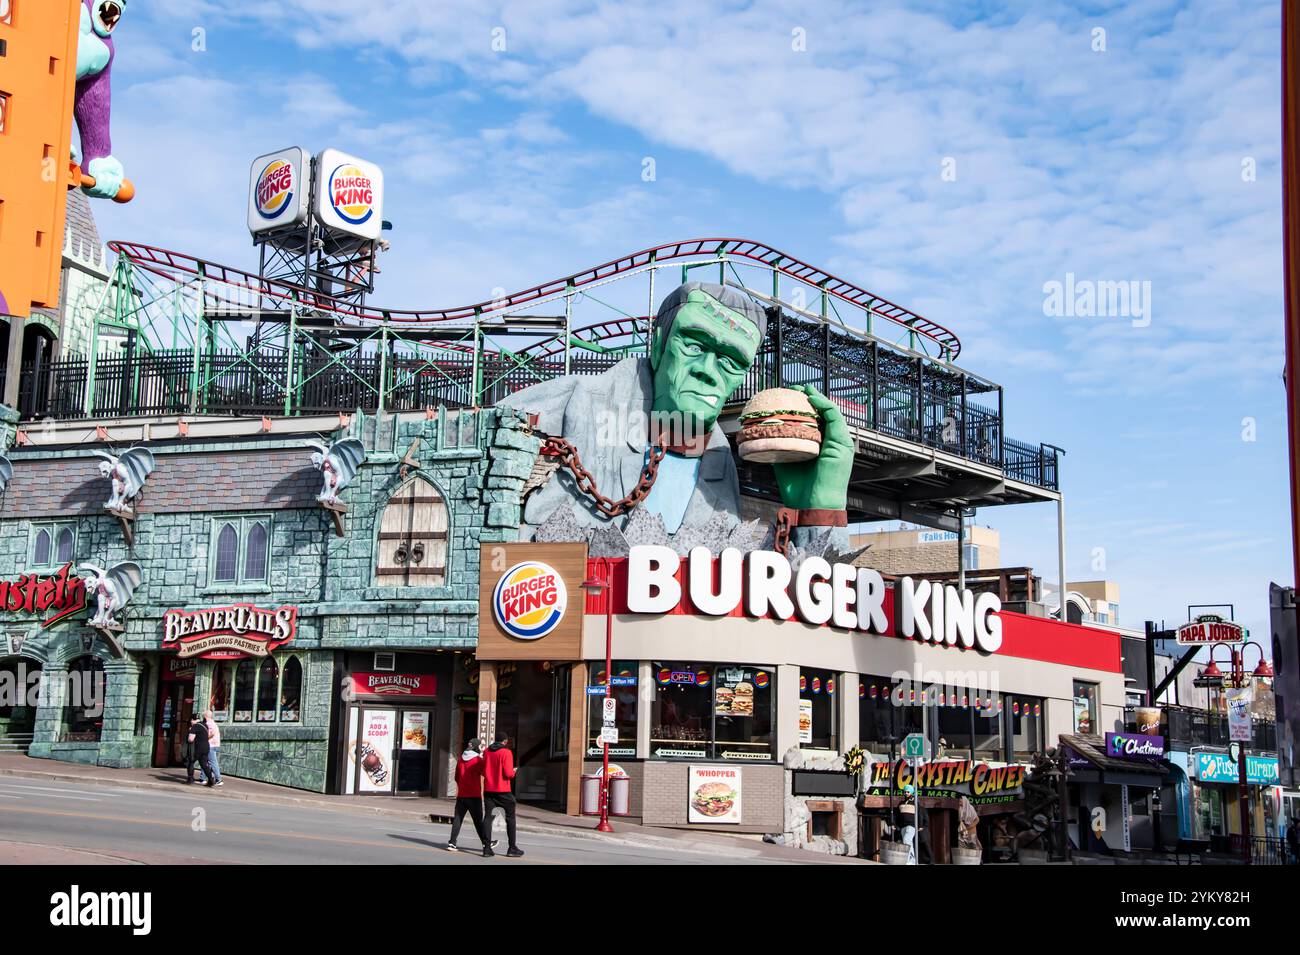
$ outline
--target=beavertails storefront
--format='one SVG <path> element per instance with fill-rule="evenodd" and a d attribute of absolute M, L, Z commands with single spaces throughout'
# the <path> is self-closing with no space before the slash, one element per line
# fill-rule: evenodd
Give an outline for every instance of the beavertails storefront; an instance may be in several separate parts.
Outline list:
<path fill-rule="evenodd" d="M 873 570 L 808 558 L 794 569 L 783 555 L 767 552 L 677 555 L 663 546 L 633 546 L 625 559 L 585 559 L 585 545 L 515 544 L 482 548 L 480 608 L 480 732 L 506 721 L 522 766 L 518 794 L 578 812 L 581 774 L 599 772 L 604 729 L 617 770 L 630 778 L 631 814 L 652 825 L 784 834 L 787 841 L 833 851 L 857 851 L 857 797 L 883 805 L 899 775 L 897 745 L 907 733 L 927 731 L 931 760 L 972 764 L 926 779 L 946 791 L 967 787 L 981 815 L 1014 809 L 1023 766 L 1071 725 L 1080 683 L 1093 691 L 1099 724 L 1122 729 L 1124 691 L 1118 637 L 1103 631 L 1002 611 L 994 595 L 975 595 L 907 579 L 887 583 Z M 861 782 L 844 772 L 844 755 L 858 747 L 868 755 Z M 512 693 L 497 697 L 494 674 L 509 666 Z M 605 673 L 607 610 L 612 631 L 612 673 Z M 616 704 L 608 721 L 604 701 L 607 679 Z"/>

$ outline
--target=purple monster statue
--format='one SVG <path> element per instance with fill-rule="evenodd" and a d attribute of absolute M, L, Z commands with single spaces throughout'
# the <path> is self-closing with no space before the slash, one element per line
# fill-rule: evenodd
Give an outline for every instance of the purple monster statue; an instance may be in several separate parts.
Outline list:
<path fill-rule="evenodd" d="M 82 0 L 79 32 L 74 112 L 81 143 L 80 157 L 75 157 L 85 172 L 95 180 L 94 187 L 82 187 L 91 196 L 115 199 L 124 182 L 124 170 L 121 163 L 111 155 L 111 73 L 115 52 L 112 34 L 125 11 L 127 0 Z"/>

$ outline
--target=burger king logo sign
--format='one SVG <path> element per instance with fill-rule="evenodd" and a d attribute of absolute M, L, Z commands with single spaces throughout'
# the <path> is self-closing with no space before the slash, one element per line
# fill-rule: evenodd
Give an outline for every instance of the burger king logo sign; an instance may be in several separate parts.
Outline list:
<path fill-rule="evenodd" d="M 537 640 L 552 632 L 563 619 L 567 603 L 567 592 L 562 576 L 550 565 L 537 561 L 523 561 L 509 568 L 499 579 L 492 596 L 492 608 L 497 623 L 510 636 L 524 640 Z"/>
<path fill-rule="evenodd" d="M 250 168 L 248 208 L 248 227 L 253 234 L 300 224 L 307 216 L 308 198 L 307 154 L 299 147 L 291 147 L 255 158 Z"/>
<path fill-rule="evenodd" d="M 383 227 L 383 173 L 379 166 L 334 149 L 325 149 L 316 157 L 315 209 L 317 217 L 325 228 L 367 239 L 378 239 Z"/>
<path fill-rule="evenodd" d="M 288 162 L 282 159 L 275 159 L 265 165 L 259 176 L 255 188 L 255 209 L 263 219 L 276 219 L 292 201 L 295 187 L 294 167 Z"/>
<path fill-rule="evenodd" d="M 328 182 L 329 200 L 334 210 L 344 221 L 354 225 L 361 225 L 371 218 L 374 213 L 374 184 L 370 176 L 355 164 L 345 164 L 337 167 L 331 174 Z"/>

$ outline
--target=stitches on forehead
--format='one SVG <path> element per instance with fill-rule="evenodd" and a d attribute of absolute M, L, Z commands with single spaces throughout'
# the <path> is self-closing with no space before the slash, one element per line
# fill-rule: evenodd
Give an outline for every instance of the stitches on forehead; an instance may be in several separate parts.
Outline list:
<path fill-rule="evenodd" d="M 661 340 L 665 339 L 671 331 L 678 311 L 688 303 L 696 306 L 715 322 L 742 335 L 753 345 L 760 343 L 766 331 L 767 314 L 761 305 L 743 292 L 728 286 L 709 283 L 689 282 L 678 287 L 663 300 L 655 319 L 655 324 Z"/>

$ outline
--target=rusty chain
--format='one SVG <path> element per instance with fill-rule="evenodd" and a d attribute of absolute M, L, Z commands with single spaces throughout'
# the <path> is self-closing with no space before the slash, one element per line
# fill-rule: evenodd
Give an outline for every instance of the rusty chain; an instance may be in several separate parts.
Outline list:
<path fill-rule="evenodd" d="M 638 483 L 626 497 L 616 502 L 600 494 L 596 486 L 594 477 L 582 464 L 578 450 L 571 442 L 563 438 L 548 436 L 543 441 L 541 454 L 557 458 L 561 466 L 567 468 L 573 475 L 580 492 L 589 496 L 599 511 L 610 518 L 626 514 L 643 501 L 649 493 L 656 479 L 659 465 L 667 451 L 658 441 L 651 445 L 649 455 L 643 467 Z"/>

